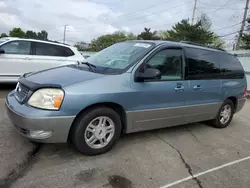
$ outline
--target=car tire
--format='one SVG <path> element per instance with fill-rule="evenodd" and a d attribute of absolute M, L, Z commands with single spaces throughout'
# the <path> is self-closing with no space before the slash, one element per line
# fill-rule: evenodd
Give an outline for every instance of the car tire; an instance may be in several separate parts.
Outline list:
<path fill-rule="evenodd" d="M 95 107 L 79 115 L 74 123 L 72 128 L 70 137 L 72 142 L 75 146 L 78 151 L 86 155 L 96 155 L 104 153 L 110 150 L 114 146 L 116 142 L 119 138 L 121 133 L 122 126 L 120 117 L 113 109 L 105 107 Z"/>
<path fill-rule="evenodd" d="M 235 110 L 234 108 L 234 104 L 231 100 L 227 99 L 223 102 L 223 103 L 218 112 L 215 119 L 214 119 L 210 122 L 213 127 L 218 128 L 226 128 L 230 123 L 233 117 Z M 231 112 L 226 115 L 223 114 L 223 110 L 225 112 L 226 109 Z"/>

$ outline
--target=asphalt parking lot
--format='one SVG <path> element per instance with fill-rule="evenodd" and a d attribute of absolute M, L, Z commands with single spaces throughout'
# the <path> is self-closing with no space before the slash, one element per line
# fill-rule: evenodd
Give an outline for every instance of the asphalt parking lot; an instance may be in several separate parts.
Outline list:
<path fill-rule="evenodd" d="M 0 187 L 27 188 L 32 188 L 36 187 L 43 188 L 53 187 L 58 188 L 67 188 L 71 187 L 84 188 L 165 188 L 169 187 L 176 188 L 213 188 L 211 187 L 222 188 L 249 187 L 250 181 L 250 99 L 246 104 L 243 110 L 235 116 L 229 127 L 225 129 L 216 129 L 204 124 L 199 123 L 128 135 L 124 135 L 114 148 L 110 152 L 98 156 L 90 157 L 79 154 L 72 146 L 65 144 L 49 144 L 35 145 L 20 136 L 14 129 L 9 121 L 4 109 L 4 98 L 9 91 L 15 87 L 12 85 L 1 85 L 0 94 Z"/>

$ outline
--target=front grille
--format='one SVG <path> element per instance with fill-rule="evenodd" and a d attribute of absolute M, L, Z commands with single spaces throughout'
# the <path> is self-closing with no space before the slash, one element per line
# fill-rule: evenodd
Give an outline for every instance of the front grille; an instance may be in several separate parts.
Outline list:
<path fill-rule="evenodd" d="M 24 100 L 28 97 L 29 89 L 29 88 L 24 85 L 20 83 L 19 83 L 16 88 L 15 95 L 15 96 L 19 102 L 24 102 Z"/>

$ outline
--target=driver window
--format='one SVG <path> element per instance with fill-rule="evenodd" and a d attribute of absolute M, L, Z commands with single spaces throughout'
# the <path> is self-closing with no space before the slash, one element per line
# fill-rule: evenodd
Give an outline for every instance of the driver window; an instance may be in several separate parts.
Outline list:
<path fill-rule="evenodd" d="M 2 48 L 5 52 L 5 54 L 17 54 L 26 55 L 30 54 L 30 50 L 31 44 L 29 41 L 12 41 L 10 42 L 5 44 L 1 46 L 1 50 Z"/>
<path fill-rule="evenodd" d="M 181 79 L 182 77 L 182 50 L 180 49 L 167 49 L 163 50 L 154 55 L 147 63 L 147 67 L 152 68 L 158 69 L 161 73 L 161 80 L 172 80 Z"/>

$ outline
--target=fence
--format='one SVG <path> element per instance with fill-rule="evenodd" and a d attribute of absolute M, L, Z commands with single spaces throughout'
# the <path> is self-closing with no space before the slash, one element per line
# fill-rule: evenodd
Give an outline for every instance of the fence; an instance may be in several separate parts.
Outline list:
<path fill-rule="evenodd" d="M 245 71 L 246 76 L 247 80 L 248 88 L 247 86 L 249 93 L 250 91 L 250 50 L 239 50 L 241 51 L 236 51 L 230 52 L 236 54 L 242 65 Z"/>

